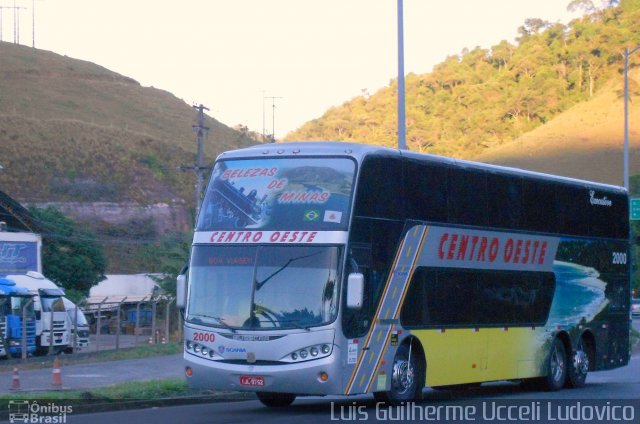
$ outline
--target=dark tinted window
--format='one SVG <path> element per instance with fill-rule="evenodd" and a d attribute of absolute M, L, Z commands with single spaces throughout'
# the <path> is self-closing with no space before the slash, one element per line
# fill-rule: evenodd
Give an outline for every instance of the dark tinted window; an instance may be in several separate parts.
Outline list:
<path fill-rule="evenodd" d="M 592 235 L 597 236 L 610 237 L 627 238 L 629 233 L 629 222 L 628 199 L 623 195 L 612 195 L 599 190 L 592 189 L 585 195 L 588 196 L 585 202 L 589 212 L 589 225 Z"/>
<path fill-rule="evenodd" d="M 555 194 L 554 201 L 554 207 L 556 223 L 556 230 L 560 233 L 567 234 L 588 235 L 588 214 L 587 191 L 586 187 L 558 185 L 554 187 Z"/>
<path fill-rule="evenodd" d="M 488 208 L 488 225 L 502 228 L 515 229 L 520 229 L 523 225 L 522 180 L 520 177 L 497 174 L 489 174 L 487 177 L 487 184 L 489 193 Z"/>
<path fill-rule="evenodd" d="M 426 162 L 421 162 L 413 160 L 407 160 L 405 163 L 405 180 L 406 206 L 407 218 L 412 219 L 429 221 L 446 222 L 447 218 L 447 169 L 446 167 Z"/>
<path fill-rule="evenodd" d="M 543 181 L 528 180 L 524 180 L 523 187 L 523 201 L 525 225 L 525 229 L 532 231 L 549 232 L 557 232 L 557 217 L 555 211 L 555 184 Z"/>
<path fill-rule="evenodd" d="M 487 215 L 487 205 L 488 201 L 486 173 L 481 171 L 473 170 L 463 170 L 452 168 L 449 173 L 447 182 L 448 202 L 448 222 L 457 224 L 476 225 L 481 226 L 486 225 Z"/>
<path fill-rule="evenodd" d="M 518 326 L 543 325 L 547 320 L 555 288 L 555 279 L 553 273 L 466 270 L 431 268 L 422 267 L 415 272 L 401 312 L 402 326 L 413 327 L 481 326 Z"/>
<path fill-rule="evenodd" d="M 402 187 L 402 162 L 400 158 L 390 157 L 367 157 L 361 167 L 358 179 L 355 207 L 355 216 L 361 216 L 391 219 L 402 219 L 404 214 L 404 197 Z"/>
<path fill-rule="evenodd" d="M 350 309 L 343 303 L 343 331 L 345 336 L 349 338 L 365 336 L 373 320 L 373 316 L 376 310 L 398 246 L 404 224 L 398 221 L 363 218 L 355 217 L 352 224 L 348 252 L 347 267 L 344 278 L 344 282 L 349 272 L 361 272 L 365 277 L 365 281 L 363 305 L 361 309 Z M 343 294 L 344 303 L 346 301 L 346 282 L 345 281 Z"/>

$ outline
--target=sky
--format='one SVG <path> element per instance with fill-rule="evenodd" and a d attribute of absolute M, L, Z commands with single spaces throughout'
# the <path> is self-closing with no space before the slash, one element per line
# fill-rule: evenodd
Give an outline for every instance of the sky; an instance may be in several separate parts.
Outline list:
<path fill-rule="evenodd" d="M 209 115 L 231 127 L 241 124 L 258 133 L 275 134 L 277 140 L 309 121 L 320 117 L 327 110 L 366 92 L 373 94 L 398 75 L 397 0 L 0 0 L 0 6 L 21 7 L 18 19 L 14 19 L 13 10 L 2 8 L 2 40 L 32 46 L 60 54 L 92 62 L 134 79 L 143 85 L 168 91 L 189 104 L 202 104 L 209 108 Z M 574 16 L 565 9 L 570 0 L 404 0 L 404 73 L 427 73 L 448 56 L 460 53 L 465 48 L 488 48 L 505 39 L 514 43 L 518 28 L 528 17 L 566 23 Z M 20 25 L 17 38 L 13 27 L 16 22 Z"/>

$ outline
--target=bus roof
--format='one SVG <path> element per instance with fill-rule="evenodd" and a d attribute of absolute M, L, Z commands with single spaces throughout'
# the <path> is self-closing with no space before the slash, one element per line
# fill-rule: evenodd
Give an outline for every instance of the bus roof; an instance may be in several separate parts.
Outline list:
<path fill-rule="evenodd" d="M 217 160 L 224 159 L 235 159 L 251 157 L 307 156 L 347 156 L 352 157 L 360 163 L 367 155 L 375 154 L 411 158 L 419 160 L 463 168 L 480 170 L 488 172 L 521 176 L 525 178 L 529 178 L 590 187 L 619 193 L 626 194 L 627 190 L 623 187 L 592 181 L 578 179 L 516 168 L 457 159 L 436 155 L 419 153 L 380 146 L 348 142 L 328 141 L 298 141 L 280 143 L 260 144 L 241 149 L 224 152 L 218 156 Z"/>

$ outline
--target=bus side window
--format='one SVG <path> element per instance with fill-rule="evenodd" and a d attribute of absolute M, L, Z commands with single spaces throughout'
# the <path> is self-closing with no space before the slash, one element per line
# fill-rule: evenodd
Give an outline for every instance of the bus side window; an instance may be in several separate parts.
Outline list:
<path fill-rule="evenodd" d="M 482 226 L 487 224 L 488 208 L 487 179 L 485 171 L 451 168 L 449 172 L 447 183 L 448 205 L 448 222 L 458 224 Z"/>
<path fill-rule="evenodd" d="M 400 158 L 390 157 L 369 157 L 364 162 L 361 168 L 359 179 L 360 183 L 357 189 L 354 215 L 363 217 L 392 219 L 402 219 L 404 211 L 403 203 L 404 199 L 402 191 L 402 162 Z"/>
<path fill-rule="evenodd" d="M 522 177 L 510 176 L 499 174 L 489 174 L 487 177 L 487 185 L 493 194 L 492 201 L 488 202 L 488 225 L 501 228 L 514 229 L 521 229 L 523 225 L 522 184 Z"/>
<path fill-rule="evenodd" d="M 404 180 L 405 184 L 406 217 L 410 219 L 447 222 L 447 168 L 443 166 L 429 163 L 423 163 L 410 160 L 406 161 L 404 170 L 405 176 Z"/>

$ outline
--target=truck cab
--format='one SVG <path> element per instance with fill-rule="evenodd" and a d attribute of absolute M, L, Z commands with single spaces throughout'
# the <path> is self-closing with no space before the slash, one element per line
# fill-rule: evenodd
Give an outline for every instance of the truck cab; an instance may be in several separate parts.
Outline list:
<path fill-rule="evenodd" d="M 71 330 L 72 326 L 63 301 L 64 290 L 38 272 L 30 271 L 26 274 L 6 276 L 27 289 L 34 295 L 34 306 L 36 321 L 36 355 L 43 355 L 52 350 L 56 353 L 65 352 L 71 345 Z"/>
<path fill-rule="evenodd" d="M 9 279 L 4 278 L 0 278 L 0 357 L 19 357 L 22 355 L 23 343 L 23 330 L 26 337 L 25 344 L 27 355 L 33 354 L 35 350 L 36 324 L 33 299 L 34 295 L 28 289 L 17 286 L 15 282 Z"/>
<path fill-rule="evenodd" d="M 64 296 L 62 299 L 71 324 L 71 345 L 66 349 L 65 353 L 71 353 L 85 349 L 89 346 L 90 338 L 89 324 L 85 315 L 81 309 L 76 304 Z"/>

